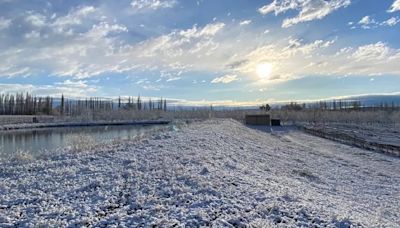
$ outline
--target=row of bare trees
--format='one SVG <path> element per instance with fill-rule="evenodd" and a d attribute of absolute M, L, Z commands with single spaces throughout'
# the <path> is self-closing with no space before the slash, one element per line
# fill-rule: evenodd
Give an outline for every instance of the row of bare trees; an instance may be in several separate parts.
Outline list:
<path fill-rule="evenodd" d="M 39 97 L 33 96 L 28 93 L 27 92 L 25 96 L 23 93 L 19 93 L 15 94 L 0 94 L 0 115 L 34 115 L 39 113 L 44 114 L 50 115 L 53 110 L 53 100 L 50 96 L 43 97 Z"/>
<path fill-rule="evenodd" d="M 119 97 L 117 103 L 110 99 L 103 99 L 94 97 L 83 99 L 66 99 L 63 94 L 59 100 L 49 96 L 43 97 L 34 96 L 28 93 L 19 93 L 15 94 L 0 94 L 0 115 L 61 115 L 74 116 L 81 115 L 89 111 L 96 112 L 123 110 L 133 110 L 137 111 L 146 110 L 160 110 L 167 111 L 167 100 L 161 98 L 157 100 L 153 100 L 149 99 L 144 102 L 140 96 L 136 97 L 138 98 L 130 97 L 126 99 Z"/>
<path fill-rule="evenodd" d="M 147 103 L 143 102 L 140 96 L 140 94 L 135 100 L 134 97 L 128 97 L 128 101 L 125 103 L 123 103 L 121 97 L 118 98 L 118 109 L 139 110 L 137 111 L 144 110 L 162 110 L 167 111 L 167 100 L 162 98 L 159 98 L 161 99 L 155 101 L 150 98 Z"/>
<path fill-rule="evenodd" d="M 393 102 L 382 102 L 378 104 L 372 105 L 368 105 L 364 104 L 360 101 L 334 100 L 332 101 L 322 101 L 311 103 L 301 103 L 301 104 L 294 102 L 287 104 L 281 106 L 280 109 L 283 110 L 299 111 L 308 109 L 309 110 L 330 110 L 334 111 L 343 110 L 351 110 L 349 111 L 356 110 L 400 110 L 400 105 Z"/>

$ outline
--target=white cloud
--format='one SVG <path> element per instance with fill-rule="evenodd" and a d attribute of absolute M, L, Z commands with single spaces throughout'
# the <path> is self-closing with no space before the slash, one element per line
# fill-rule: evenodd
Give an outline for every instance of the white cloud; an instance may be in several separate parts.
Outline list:
<path fill-rule="evenodd" d="M 376 42 L 378 43 L 364 45 L 359 47 L 350 53 L 350 55 L 339 56 L 339 60 L 343 61 L 347 60 L 348 62 L 339 68 L 339 70 L 351 75 L 378 75 L 387 74 L 400 75 L 400 68 L 396 62 L 400 62 L 400 49 L 392 49 L 386 44 L 382 42 Z"/>
<path fill-rule="evenodd" d="M 2 65 L 4 66 L 0 66 L 0 75 L 3 75 L 9 77 L 19 76 L 24 75 L 22 76 L 27 76 L 31 75 L 30 71 L 32 70 L 28 67 L 21 67 L 13 65 L 11 66 L 6 66 Z"/>
<path fill-rule="evenodd" d="M 131 6 L 136 10 L 149 9 L 155 10 L 163 8 L 170 8 L 174 7 L 177 3 L 177 1 L 175 0 L 134 0 L 131 2 Z"/>
<path fill-rule="evenodd" d="M 49 29 L 33 29 L 41 33 L 25 35 L 31 40 L 26 40 L 18 46 L 6 47 L 0 52 L 0 76 L 7 76 L 11 77 L 44 74 L 54 76 L 63 76 L 72 78 L 76 81 L 102 74 L 109 73 L 151 72 L 158 77 L 158 73 L 163 71 L 170 74 L 158 82 L 172 81 L 181 77 L 178 72 L 205 72 L 221 72 L 222 76 L 214 79 L 212 83 L 224 83 L 241 79 L 243 84 L 250 81 L 259 82 L 259 77 L 255 74 L 256 64 L 269 63 L 274 66 L 269 81 L 285 80 L 312 75 L 366 75 L 382 73 L 400 75 L 398 64 L 400 54 L 386 43 L 377 43 L 345 48 L 336 46 L 335 39 L 323 40 L 310 40 L 300 37 L 284 37 L 280 34 L 271 32 L 268 36 L 262 35 L 263 30 L 255 29 L 251 26 L 240 27 L 235 23 L 224 24 L 216 21 L 202 26 L 194 25 L 186 29 L 176 29 L 160 35 L 151 37 L 139 42 L 132 42 L 122 34 L 128 31 L 128 27 L 110 18 L 105 18 L 100 8 L 88 6 L 73 9 L 66 15 L 47 18 L 46 23 Z M 150 90 L 158 90 L 162 88 L 149 75 L 149 80 L 139 85 Z M 62 28 L 63 33 L 56 32 L 58 27 Z M 68 33 L 69 29 L 74 29 L 73 33 Z M 40 36 L 44 39 L 32 39 Z M 266 36 L 269 40 L 266 46 Z"/>
<path fill-rule="evenodd" d="M 226 84 L 231 83 L 240 79 L 238 77 L 237 75 L 228 75 L 230 74 L 219 77 L 215 78 L 210 82 L 213 83 L 222 83 Z"/>
<path fill-rule="evenodd" d="M 358 23 L 363 29 L 369 29 L 373 27 L 377 27 L 376 26 L 378 23 L 373 19 L 371 19 L 371 17 L 367 15 L 362 18 L 361 19 Z"/>
<path fill-rule="evenodd" d="M 383 22 L 379 22 L 369 16 L 364 16 L 363 19 L 362 17 L 358 23 L 360 26 L 361 24 L 361 28 L 366 29 L 378 28 L 380 26 L 395 26 L 400 20 L 398 17 L 392 17 Z"/>
<path fill-rule="evenodd" d="M 24 37 L 27 39 L 35 39 L 40 37 L 40 33 L 37 31 L 32 31 L 30 32 L 25 34 Z"/>
<path fill-rule="evenodd" d="M 11 20 L 9 19 L 3 18 L 5 17 L 0 17 L 0 30 L 7 29 L 11 24 Z"/>
<path fill-rule="evenodd" d="M 378 43 L 361 46 L 354 52 L 352 56 L 358 61 L 370 60 L 371 61 L 376 60 L 381 60 L 386 59 L 390 51 L 390 49 L 382 42 L 378 42 Z"/>
<path fill-rule="evenodd" d="M 211 24 L 207 24 L 206 26 L 199 30 L 196 25 L 191 28 L 192 29 L 182 30 L 179 33 L 179 36 L 180 35 L 187 38 L 191 38 L 208 37 L 213 36 L 221 30 L 225 25 L 224 23 L 215 23 Z"/>
<path fill-rule="evenodd" d="M 258 9 L 259 12 L 264 15 L 274 12 L 276 16 L 289 10 L 294 10 L 299 11 L 298 15 L 292 18 L 285 18 L 282 24 L 282 27 L 285 28 L 292 26 L 299 23 L 310 21 L 323 18 L 339 8 L 346 7 L 351 4 L 351 0 L 332 0 L 328 1 L 324 0 L 274 0 L 273 2 Z"/>
<path fill-rule="evenodd" d="M 0 53 L 0 76 L 22 76 L 30 74 L 37 74 L 45 72 L 50 75 L 65 76 L 71 76 L 78 79 L 86 78 L 109 72 L 117 73 L 140 70 L 147 71 L 173 71 L 177 77 L 179 72 L 185 72 L 196 68 L 200 70 L 209 69 L 209 63 L 217 65 L 211 56 L 220 44 L 214 41 L 214 37 L 224 28 L 225 24 L 216 22 L 200 27 L 195 26 L 186 30 L 174 30 L 168 34 L 148 39 L 142 42 L 130 44 L 121 40 L 119 34 L 128 30 L 125 25 L 103 21 L 97 23 L 90 27 L 86 26 L 78 29 L 85 28 L 89 30 L 71 35 L 61 32 L 63 43 L 55 42 L 51 39 L 32 39 L 41 36 L 49 35 L 36 32 L 25 34 L 34 44 L 28 42 L 18 48 L 14 47 Z"/>
<path fill-rule="evenodd" d="M 372 21 L 370 17 L 371 16 L 365 16 L 357 23 L 359 24 L 368 25 L 374 23 L 376 22 L 372 19 Z"/>
<path fill-rule="evenodd" d="M 381 23 L 384 25 L 390 26 L 394 26 L 400 22 L 400 19 L 397 17 L 391 17 L 391 18 Z"/>
<path fill-rule="evenodd" d="M 119 32 L 127 32 L 128 30 L 124 25 L 114 24 L 110 24 L 106 22 L 102 22 L 96 25 L 92 25 L 94 26 L 88 31 L 86 35 L 93 38 L 98 39 L 106 36 L 110 33 L 114 32 L 118 33 Z"/>
<path fill-rule="evenodd" d="M 66 80 L 60 83 L 54 83 L 57 85 L 61 85 L 69 87 L 78 88 L 87 88 L 89 87 L 86 80 L 80 80 L 74 81 L 69 79 L 67 80 Z"/>
<path fill-rule="evenodd" d="M 400 0 L 395 0 L 388 11 L 389 12 L 395 12 L 400 10 Z"/>
<path fill-rule="evenodd" d="M 85 97 L 90 96 L 90 94 L 98 91 L 101 87 L 90 85 L 84 84 L 87 82 L 74 82 L 67 80 L 67 83 L 57 83 L 54 85 L 43 85 L 21 84 L 0 84 L 0 91 L 5 94 L 9 93 L 12 94 L 21 92 L 21 91 L 36 95 L 37 96 L 54 96 L 56 97 L 61 96 L 62 93 L 65 96 L 74 98 Z"/>
<path fill-rule="evenodd" d="M 349 75 L 359 75 L 363 76 L 374 75 L 390 74 L 395 75 L 400 75 L 400 68 L 396 62 L 400 61 L 400 49 L 395 49 L 391 48 L 386 44 L 382 42 L 376 42 L 378 43 L 363 45 L 358 47 L 354 49 L 347 49 L 350 50 L 346 53 L 339 54 L 333 61 L 333 65 L 338 66 L 336 70 L 336 74 Z"/>
<path fill-rule="evenodd" d="M 95 14 L 99 11 L 95 7 L 91 6 L 83 6 L 77 8 L 70 11 L 67 15 L 56 18 L 54 22 L 52 24 L 53 27 L 57 28 L 59 32 L 66 30 L 68 26 L 79 25 L 83 23 L 89 16 L 93 15 L 100 16 Z"/>
<path fill-rule="evenodd" d="M 298 39 L 290 38 L 283 42 L 278 42 L 256 48 L 247 54 L 237 55 L 236 58 L 231 59 L 229 71 L 239 75 L 245 75 L 254 81 L 254 86 L 268 82 L 286 80 L 314 75 L 340 76 L 349 75 L 367 76 L 388 74 L 395 75 L 400 75 L 400 68 L 397 62 L 400 61 L 400 49 L 394 49 L 382 42 L 354 47 L 342 48 L 334 53 L 334 40 L 317 40 L 312 42 L 306 43 Z M 257 65 L 266 63 L 273 65 L 273 69 L 269 78 L 265 79 L 258 78 L 256 73 Z"/>
<path fill-rule="evenodd" d="M 46 17 L 44 15 L 38 14 L 32 14 L 28 15 L 25 19 L 26 21 L 34 26 L 38 27 L 42 27 L 46 25 Z"/>
<path fill-rule="evenodd" d="M 107 22 L 101 22 L 92 26 L 88 31 L 80 33 L 79 35 L 62 37 L 63 43 L 56 42 L 51 39 L 34 39 L 43 36 L 50 34 L 41 34 L 37 31 L 32 31 L 24 35 L 30 41 L 19 47 L 11 48 L 1 53 L 0 72 L 0 76 L 24 76 L 30 74 L 37 74 L 45 72 L 50 75 L 65 76 L 72 76 L 78 78 L 84 78 L 89 77 L 107 72 L 122 72 L 133 69 L 137 67 L 132 61 L 126 61 L 127 57 L 122 54 L 117 39 L 109 35 L 111 34 L 128 31 L 125 26 L 118 24 L 111 24 Z"/>
<path fill-rule="evenodd" d="M 225 24 L 221 23 L 212 23 L 200 28 L 194 25 L 191 29 L 174 31 L 166 35 L 150 39 L 135 46 L 135 52 L 139 53 L 140 57 L 146 58 L 153 62 L 153 65 L 162 66 L 166 65 L 171 68 L 177 67 L 176 66 L 175 62 L 184 63 L 190 62 L 190 64 L 183 64 L 184 66 L 190 65 L 196 61 L 196 59 L 201 59 L 212 54 L 211 53 L 218 47 L 218 43 L 214 42 L 213 38 L 224 28 Z M 202 64 L 201 60 L 197 64 L 197 66 L 203 65 Z M 182 68 L 182 64 L 179 64 L 178 64 L 178 68 Z M 175 67 L 171 67 L 171 62 Z"/>
<path fill-rule="evenodd" d="M 244 20 L 239 23 L 241 26 L 244 25 L 248 25 L 253 21 L 249 20 Z"/>
<path fill-rule="evenodd" d="M 180 80 L 182 78 L 180 77 L 171 77 L 173 78 L 168 78 L 166 81 L 168 82 Z"/>
<path fill-rule="evenodd" d="M 274 12 L 276 16 L 277 15 L 285 12 L 288 10 L 292 10 L 295 9 L 299 7 L 299 1 L 293 0 L 288 0 L 290 1 L 284 0 L 274 0 L 273 2 L 258 9 L 259 12 L 264 15 Z"/>

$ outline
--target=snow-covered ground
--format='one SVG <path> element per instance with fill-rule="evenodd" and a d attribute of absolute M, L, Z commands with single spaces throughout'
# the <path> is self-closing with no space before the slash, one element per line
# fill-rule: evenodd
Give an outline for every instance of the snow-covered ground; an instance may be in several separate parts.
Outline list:
<path fill-rule="evenodd" d="M 400 126 L 393 124 L 352 124 L 336 123 L 314 124 L 306 124 L 299 124 L 306 132 L 342 142 L 368 149 L 393 155 L 400 156 Z"/>
<path fill-rule="evenodd" d="M 274 129 L 271 133 L 247 127 L 233 120 L 210 120 L 189 124 L 176 131 L 167 131 L 135 141 L 126 141 L 100 147 L 94 152 L 68 154 L 35 161 L 17 161 L 0 164 L 0 227 L 13 226 L 38 226 L 42 224 L 53 226 L 78 225 L 99 226 L 105 225 L 140 226 L 150 225 L 169 226 L 240 226 L 248 224 L 261 227 L 279 226 L 320 226 L 341 227 L 355 226 L 378 227 L 397 227 L 400 223 L 400 159 L 340 144 L 290 129 Z"/>

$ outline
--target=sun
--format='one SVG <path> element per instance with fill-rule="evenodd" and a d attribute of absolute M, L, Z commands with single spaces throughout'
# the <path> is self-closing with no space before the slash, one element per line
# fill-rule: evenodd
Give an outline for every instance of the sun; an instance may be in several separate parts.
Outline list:
<path fill-rule="evenodd" d="M 259 77 L 263 79 L 267 79 L 271 75 L 273 67 L 272 68 L 272 64 L 268 63 L 261 63 L 256 66 L 256 72 Z"/>

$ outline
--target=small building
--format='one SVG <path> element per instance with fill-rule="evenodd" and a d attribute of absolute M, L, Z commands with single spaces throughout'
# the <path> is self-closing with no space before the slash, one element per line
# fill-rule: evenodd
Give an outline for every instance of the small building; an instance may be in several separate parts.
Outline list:
<path fill-rule="evenodd" d="M 271 120 L 270 115 L 266 114 L 255 114 L 257 115 L 251 114 L 253 115 L 246 115 L 245 118 L 245 123 L 249 125 L 263 125 L 270 126 L 271 124 Z"/>
<path fill-rule="evenodd" d="M 281 122 L 280 119 L 271 119 L 271 126 L 281 126 Z"/>

